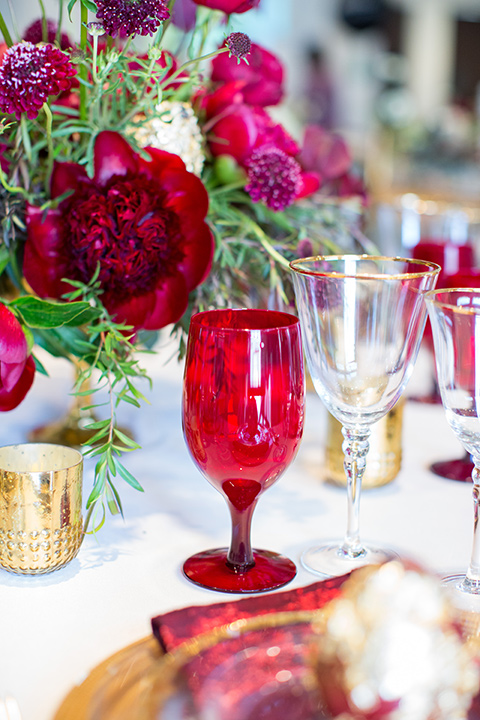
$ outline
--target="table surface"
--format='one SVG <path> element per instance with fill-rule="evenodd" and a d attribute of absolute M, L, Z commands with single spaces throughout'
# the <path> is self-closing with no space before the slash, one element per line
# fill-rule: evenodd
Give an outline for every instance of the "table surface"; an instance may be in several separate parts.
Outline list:
<path fill-rule="evenodd" d="M 190 583 L 182 574 L 182 561 L 196 551 L 228 544 L 230 532 L 229 515 L 223 498 L 202 478 L 190 458 L 183 439 L 180 416 L 182 369 L 175 359 L 166 364 L 173 348 L 162 345 L 156 355 L 146 356 L 143 364 L 153 380 L 153 388 L 143 387 L 150 404 L 120 414 L 120 420 L 132 429 L 143 448 L 128 455 L 124 462 L 144 486 L 144 494 L 121 486 L 125 517 L 108 518 L 106 526 L 95 536 L 87 536 L 77 557 L 64 568 L 43 576 L 18 576 L 0 568 L 0 695 L 12 693 L 19 702 L 23 720 L 51 720 L 65 696 L 103 659 L 151 632 L 150 620 L 155 615 L 191 604 L 201 605 L 239 597 L 205 590 Z M 363 491 L 361 506 L 361 536 L 390 546 L 439 573 L 466 569 L 471 549 L 473 517 L 470 484 L 442 480 L 427 470 L 431 461 L 461 456 L 461 447 L 448 426 L 442 407 L 407 401 L 404 412 L 402 469 L 395 480 L 382 488 Z M 325 411 L 316 394 L 307 393 L 305 434 L 297 457 L 280 481 L 260 499 L 253 519 L 252 544 L 285 553 L 298 564 L 298 574 L 289 587 L 305 586 L 319 579 L 300 566 L 300 553 L 323 538 L 342 537 L 346 522 L 346 492 L 322 481 Z M 3 416 L 2 444 L 25 441 L 27 432 L 39 424 L 59 418 L 68 406 L 73 371 L 66 361 L 49 359 L 50 378 L 38 375 L 33 389 L 19 408 Z M 421 357 L 407 390 L 411 393 L 424 385 L 429 360 Z M 84 484 L 86 496 L 93 480 L 93 466 L 86 462 Z"/>

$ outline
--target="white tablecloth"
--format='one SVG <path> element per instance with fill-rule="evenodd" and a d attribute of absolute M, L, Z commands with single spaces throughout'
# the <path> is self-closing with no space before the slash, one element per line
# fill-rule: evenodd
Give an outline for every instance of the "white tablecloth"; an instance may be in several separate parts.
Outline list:
<path fill-rule="evenodd" d="M 150 404 L 120 416 L 134 431 L 143 448 L 127 456 L 126 464 L 146 488 L 142 495 L 123 484 L 121 490 L 126 518 L 109 518 L 97 537 L 87 536 L 77 558 L 61 570 L 41 577 L 22 577 L 0 569 L 0 694 L 11 693 L 18 698 L 24 720 L 51 720 L 62 699 L 95 665 L 120 649 L 150 633 L 150 619 L 157 614 L 187 605 L 217 602 L 230 597 L 194 586 L 181 574 L 182 561 L 195 551 L 229 544 L 230 520 L 224 500 L 200 475 L 189 456 L 182 436 L 180 416 L 181 368 L 175 360 L 164 366 L 168 351 L 145 358 L 145 365 L 155 381 L 152 392 L 144 385 Z M 396 548 L 438 572 L 465 569 L 471 549 L 472 521 L 471 485 L 443 480 L 427 471 L 432 461 L 461 455 L 461 447 L 447 426 L 442 407 L 407 402 L 404 413 L 402 470 L 394 482 L 383 488 L 363 492 L 361 507 L 361 535 Z M 304 586 L 319 579 L 299 566 L 301 551 L 323 538 L 342 537 L 346 521 L 346 492 L 321 481 L 325 411 L 316 395 L 308 393 L 305 434 L 297 458 L 278 483 L 261 498 L 254 515 L 252 537 L 254 545 L 286 553 L 299 564 L 298 575 L 289 587 Z M 72 376 L 70 366 L 61 360 L 50 363 L 51 377 L 37 376 L 34 389 L 18 409 L 2 416 L 2 444 L 25 441 L 27 431 L 43 421 L 56 419 L 67 407 Z M 85 496 L 92 486 L 92 466 L 87 463 L 85 473 Z"/>

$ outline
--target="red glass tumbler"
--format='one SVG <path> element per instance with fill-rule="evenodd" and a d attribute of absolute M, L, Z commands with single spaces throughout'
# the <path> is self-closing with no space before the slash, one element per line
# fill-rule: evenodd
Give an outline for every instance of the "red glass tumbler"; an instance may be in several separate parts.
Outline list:
<path fill-rule="evenodd" d="M 252 516 L 260 495 L 275 483 L 295 457 L 303 433 L 305 380 L 299 321 L 291 314 L 267 310 L 219 309 L 200 313 L 193 317 L 190 325 L 185 366 L 182 417 L 185 440 L 193 460 L 206 479 L 224 496 L 231 514 L 232 532 L 230 547 L 218 548 L 198 553 L 184 563 L 183 572 L 193 582 L 203 587 L 226 592 L 239 593 L 261 592 L 281 586 L 292 580 L 297 571 L 292 560 L 271 551 L 252 549 L 250 535 Z"/>

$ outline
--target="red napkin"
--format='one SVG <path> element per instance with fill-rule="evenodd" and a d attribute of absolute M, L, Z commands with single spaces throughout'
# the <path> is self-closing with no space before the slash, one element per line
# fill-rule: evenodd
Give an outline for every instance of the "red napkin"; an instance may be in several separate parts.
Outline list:
<path fill-rule="evenodd" d="M 339 594 L 339 590 L 350 574 L 318 582 L 308 586 L 286 591 L 254 596 L 234 601 L 228 601 L 205 606 L 191 606 L 154 617 L 151 622 L 154 636 L 158 639 L 163 649 L 167 652 L 186 640 L 210 630 L 217 626 L 227 624 L 236 620 L 281 611 L 304 610 L 313 610 L 322 606 Z"/>
<path fill-rule="evenodd" d="M 302 681 L 306 674 L 305 653 L 311 630 L 306 623 L 256 631 L 222 642 L 203 652 L 185 667 L 184 677 L 197 717 L 213 717 L 217 720 L 277 720 L 282 717 L 291 720 L 310 720 L 324 717 L 318 696 L 305 688 Z M 284 611 L 318 609 L 338 595 L 347 575 L 292 590 L 251 597 L 204 606 L 192 606 L 152 618 L 152 631 L 164 650 L 168 652 L 186 640 L 222 625 L 244 618 Z"/>

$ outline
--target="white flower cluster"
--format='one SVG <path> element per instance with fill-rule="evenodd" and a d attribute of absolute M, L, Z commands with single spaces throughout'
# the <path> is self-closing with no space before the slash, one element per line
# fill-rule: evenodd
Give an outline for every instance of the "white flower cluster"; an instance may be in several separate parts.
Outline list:
<path fill-rule="evenodd" d="M 189 171 L 200 177 L 204 165 L 205 157 L 203 146 L 203 137 L 195 114 L 190 104 L 185 102 L 171 101 L 163 101 L 156 106 L 156 114 L 152 117 L 147 118 L 143 123 L 135 128 L 134 136 L 138 144 L 144 147 L 151 146 L 180 156 Z"/>

